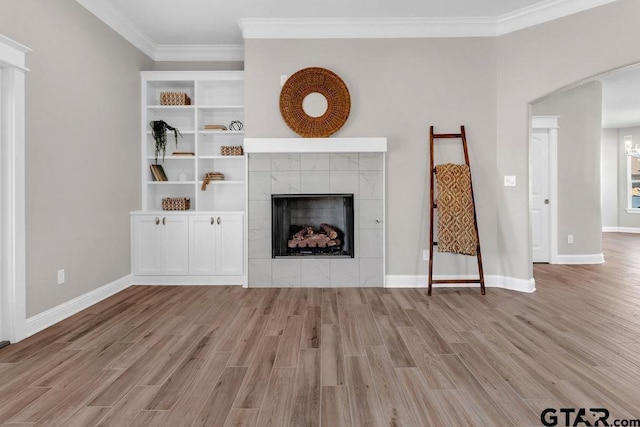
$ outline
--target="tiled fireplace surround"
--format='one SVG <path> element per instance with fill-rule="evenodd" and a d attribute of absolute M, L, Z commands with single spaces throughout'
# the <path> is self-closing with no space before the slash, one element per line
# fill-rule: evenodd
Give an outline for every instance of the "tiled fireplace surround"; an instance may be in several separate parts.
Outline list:
<path fill-rule="evenodd" d="M 384 195 L 386 138 L 246 138 L 245 148 L 248 158 L 248 287 L 382 287 L 384 282 Z M 272 255 L 271 234 L 271 194 L 306 194 L 311 193 L 354 193 L 355 258 L 339 258 L 306 256 L 274 259 Z"/>

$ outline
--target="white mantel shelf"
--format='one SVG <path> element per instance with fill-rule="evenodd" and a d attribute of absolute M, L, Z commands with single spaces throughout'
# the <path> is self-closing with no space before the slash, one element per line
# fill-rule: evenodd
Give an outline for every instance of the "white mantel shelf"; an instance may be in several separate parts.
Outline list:
<path fill-rule="evenodd" d="M 387 151 L 387 137 L 346 137 L 344 138 L 244 138 L 244 152 L 249 153 L 348 153 L 365 152 L 378 153 Z"/>

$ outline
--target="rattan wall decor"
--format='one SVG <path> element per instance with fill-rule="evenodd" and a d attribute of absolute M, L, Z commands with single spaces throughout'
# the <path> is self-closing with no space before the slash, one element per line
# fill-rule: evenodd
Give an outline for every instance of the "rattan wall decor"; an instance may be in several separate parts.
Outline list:
<path fill-rule="evenodd" d="M 282 88 L 280 96 L 280 112 L 285 122 L 294 132 L 303 137 L 328 137 L 340 129 L 346 121 L 350 112 L 350 96 L 347 86 L 340 77 L 331 71 L 320 67 L 310 67 L 298 71 L 289 77 Z M 312 117 L 303 110 L 303 102 L 306 96 L 313 93 L 319 93 L 327 99 L 327 109 L 320 117 Z"/>

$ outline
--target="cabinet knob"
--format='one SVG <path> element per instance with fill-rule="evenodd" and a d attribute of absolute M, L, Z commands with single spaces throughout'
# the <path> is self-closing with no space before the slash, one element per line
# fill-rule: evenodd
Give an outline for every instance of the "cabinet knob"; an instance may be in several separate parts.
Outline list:
<path fill-rule="evenodd" d="M 163 225 L 166 225 L 166 217 L 163 217 L 162 222 Z"/>
<path fill-rule="evenodd" d="M 214 217 L 211 217 L 210 224 L 213 225 L 214 223 Z"/>
<path fill-rule="evenodd" d="M 155 224 L 158 225 L 160 221 L 158 217 L 156 217 L 155 220 Z"/>
<path fill-rule="evenodd" d="M 221 222 L 221 220 L 219 216 L 217 219 L 217 224 L 220 224 Z"/>

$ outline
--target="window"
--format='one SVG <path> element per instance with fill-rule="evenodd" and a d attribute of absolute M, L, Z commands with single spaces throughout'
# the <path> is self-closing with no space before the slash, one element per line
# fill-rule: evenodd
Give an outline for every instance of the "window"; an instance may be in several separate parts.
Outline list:
<path fill-rule="evenodd" d="M 628 160 L 629 186 L 629 202 L 628 207 L 635 209 L 640 209 L 640 158 L 628 156 Z"/>

